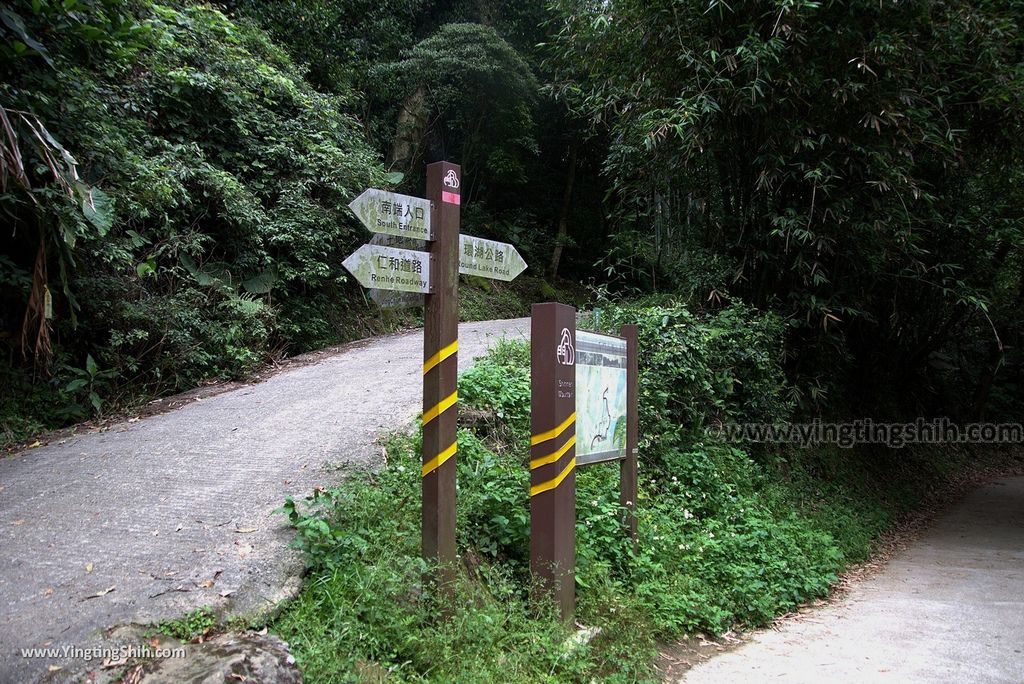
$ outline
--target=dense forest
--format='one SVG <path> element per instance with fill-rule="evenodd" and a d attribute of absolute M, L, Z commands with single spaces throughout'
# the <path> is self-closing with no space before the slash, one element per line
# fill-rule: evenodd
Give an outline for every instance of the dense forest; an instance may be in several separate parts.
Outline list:
<path fill-rule="evenodd" d="M 784 327 L 789 400 L 809 414 L 948 415 L 961 419 L 1009 413 L 1020 407 L 1019 308 L 1024 297 L 1021 223 L 1024 71 L 1020 5 L 988 0 L 885 2 L 790 0 L 723 2 L 540 0 L 528 2 L 389 0 L 206 3 L 98 0 L 19 0 L 0 10 L 3 250 L 0 256 L 0 327 L 3 431 L 9 440 L 218 378 L 243 376 L 273 359 L 379 331 L 382 316 L 340 266 L 344 257 L 367 237 L 345 205 L 371 184 L 422 193 L 424 163 L 446 158 L 463 166 L 464 227 L 475 234 L 513 242 L 531 265 L 525 289 L 480 292 L 478 317 L 499 315 L 487 302 L 541 300 L 589 284 L 589 301 L 670 295 L 702 313 L 741 303 L 777 316 Z"/>
<path fill-rule="evenodd" d="M 530 351 L 526 344 L 502 340 L 458 378 L 457 481 L 457 545 L 462 568 L 439 592 L 421 550 L 421 421 L 372 447 L 382 462 L 359 467 L 329 448 L 313 494 L 288 496 L 275 477 L 266 492 L 282 507 L 228 535 L 291 527 L 306 573 L 301 591 L 266 614 L 226 615 L 234 590 L 206 579 L 195 611 L 163 622 L 136 604 L 149 637 L 199 642 L 220 630 L 269 632 L 287 641 L 306 681 L 652 682 L 658 644 L 763 625 L 832 590 L 850 566 L 868 560 L 908 512 L 948 503 L 975 481 L 1024 468 L 1019 445 L 788 444 L 730 440 L 721 427 L 928 419 L 1019 422 L 1024 403 L 1024 4 L 1016 0 L 245 0 L 15 0 L 0 6 L 0 212 L 0 439 L 14 466 L 75 448 L 46 431 L 90 421 L 101 427 L 145 413 L 145 402 L 210 383 L 254 377 L 283 358 L 423 322 L 421 308 L 383 309 L 346 273 L 341 261 L 370 237 L 347 206 L 368 186 L 422 196 L 426 164 L 444 159 L 462 165 L 462 230 L 515 245 L 530 266 L 513 284 L 462 277 L 459 304 L 464 321 L 526 316 L 533 301 L 561 301 L 579 306 L 582 327 L 616 334 L 623 323 L 639 329 L 637 538 L 623 534 L 618 468 L 605 463 L 575 474 L 577 624 L 596 628 L 588 644 L 535 600 L 530 569 Z M 136 464 L 143 440 L 101 462 L 137 499 L 104 499 L 101 506 L 158 507 L 182 490 L 194 508 L 256 495 L 229 482 L 166 491 Z M 80 524 L 74 516 L 14 514 L 12 538 L 44 525 Z M 307 468 L 307 454 L 255 445 L 287 467 Z M 188 463 L 229 461 L 210 448 Z M 118 581 L 116 597 L 131 605 L 129 584 Z M 38 498 L 75 490 L 47 484 Z M 157 538 L 170 549 L 186 536 Z"/>

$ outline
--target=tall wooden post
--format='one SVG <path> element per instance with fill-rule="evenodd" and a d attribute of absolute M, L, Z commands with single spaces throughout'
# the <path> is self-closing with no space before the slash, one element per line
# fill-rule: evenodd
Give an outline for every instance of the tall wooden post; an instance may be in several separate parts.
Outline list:
<path fill-rule="evenodd" d="M 426 295 L 424 330 L 422 480 L 422 552 L 425 559 L 440 564 L 442 585 L 453 576 L 456 559 L 455 527 L 456 515 L 456 467 L 458 311 L 457 304 L 461 171 L 459 165 L 438 161 L 427 166 L 427 196 L 431 203 L 431 223 L 434 234 L 430 251 L 431 259 L 432 291 Z"/>
<path fill-rule="evenodd" d="M 638 410 L 638 331 L 636 325 L 622 325 L 620 331 L 620 336 L 626 340 L 627 358 L 626 437 L 626 457 L 620 463 L 620 505 L 625 509 L 624 528 L 628 535 L 635 541 L 637 537 L 636 501 L 637 495 Z"/>
<path fill-rule="evenodd" d="M 531 514 L 530 565 L 537 599 L 543 601 L 554 600 L 563 619 L 570 620 L 574 614 L 575 594 L 575 400 L 575 351 L 576 339 L 575 308 L 557 303 L 543 303 L 532 306 L 531 339 L 532 409 L 530 478 Z"/>

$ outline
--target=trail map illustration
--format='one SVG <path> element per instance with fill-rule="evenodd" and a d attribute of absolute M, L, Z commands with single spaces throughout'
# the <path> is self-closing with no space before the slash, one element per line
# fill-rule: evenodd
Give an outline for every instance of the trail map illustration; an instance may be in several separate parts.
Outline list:
<path fill-rule="evenodd" d="M 625 458 L 627 354 L 625 339 L 578 330 L 576 336 L 575 360 L 576 366 L 576 438 L 576 455 L 578 465 Z"/>

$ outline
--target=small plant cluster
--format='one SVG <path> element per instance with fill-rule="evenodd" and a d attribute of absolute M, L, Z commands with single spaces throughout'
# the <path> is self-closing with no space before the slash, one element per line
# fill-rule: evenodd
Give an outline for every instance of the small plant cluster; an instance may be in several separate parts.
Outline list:
<path fill-rule="evenodd" d="M 216 618 L 208 608 L 200 608 L 176 619 L 162 621 L 156 625 L 154 632 L 177 639 L 183 642 L 189 642 L 205 634 L 216 625 Z"/>
<path fill-rule="evenodd" d="M 826 593 L 843 566 L 867 557 L 872 539 L 927 486 L 922 467 L 887 481 L 875 475 L 875 463 L 824 453 L 752 454 L 704 435 L 703 426 L 714 419 L 777 419 L 791 411 L 780 368 L 780 325 L 747 308 L 734 307 L 713 315 L 694 316 L 676 303 L 608 307 L 600 319 L 609 327 L 630 319 L 641 327 L 641 450 L 637 545 L 630 544 L 621 531 L 616 466 L 598 465 L 577 471 L 577 620 L 602 631 L 588 646 L 566 652 L 567 628 L 529 603 L 529 499 L 528 495 L 529 355 L 527 345 L 503 341 L 459 379 L 462 412 L 487 414 L 488 420 L 460 429 L 458 436 L 458 542 L 465 569 L 458 580 L 454 605 L 439 601 L 429 580 L 433 570 L 419 558 L 419 434 L 397 435 L 387 444 L 388 464 L 378 472 L 353 475 L 341 488 L 318 491 L 304 501 L 288 500 L 284 507 L 309 565 L 309 578 L 301 594 L 270 627 L 290 643 L 308 682 L 355 681 L 369 673 L 386 673 L 393 681 L 648 681 L 656 642 L 689 633 L 761 625 L 803 602 Z"/>

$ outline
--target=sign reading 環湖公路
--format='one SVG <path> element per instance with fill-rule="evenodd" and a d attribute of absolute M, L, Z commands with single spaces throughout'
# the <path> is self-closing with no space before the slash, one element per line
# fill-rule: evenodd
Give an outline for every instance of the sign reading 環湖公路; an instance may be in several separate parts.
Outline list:
<path fill-rule="evenodd" d="M 460 235 L 459 273 L 506 281 L 511 281 L 527 268 L 527 264 L 517 250 L 510 244 L 467 235 Z"/>
<path fill-rule="evenodd" d="M 575 360 L 576 374 L 576 457 L 579 465 L 622 459 L 626 457 L 627 381 L 628 362 L 626 339 L 579 330 L 576 333 Z"/>

